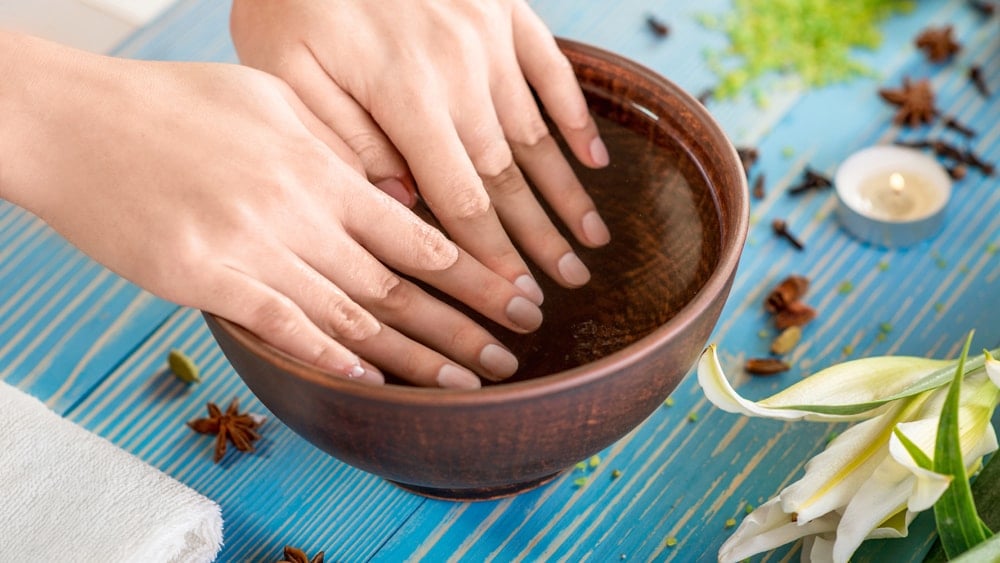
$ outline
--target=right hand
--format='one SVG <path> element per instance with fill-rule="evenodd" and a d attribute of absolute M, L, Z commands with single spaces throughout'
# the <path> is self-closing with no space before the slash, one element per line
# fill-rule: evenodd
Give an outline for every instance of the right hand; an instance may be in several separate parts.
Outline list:
<path fill-rule="evenodd" d="M 0 67 L 5 77 L 0 89 L 0 163 L 0 195 L 33 211 L 84 252 L 126 278 L 170 301 L 208 311 L 244 326 L 280 350 L 338 375 L 383 381 L 377 365 L 421 385 L 479 387 L 473 372 L 494 380 L 515 372 L 518 361 L 486 330 L 393 271 L 411 276 L 450 294 L 497 323 L 520 333 L 535 330 L 542 314 L 513 284 L 491 271 L 366 180 L 354 153 L 310 112 L 282 81 L 259 71 L 234 65 L 148 62 L 98 57 L 27 37 L 0 33 Z"/>

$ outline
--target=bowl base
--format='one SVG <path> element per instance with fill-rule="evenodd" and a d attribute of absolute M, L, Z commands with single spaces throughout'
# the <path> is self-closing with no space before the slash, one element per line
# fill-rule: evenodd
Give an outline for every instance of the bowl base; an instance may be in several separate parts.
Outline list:
<path fill-rule="evenodd" d="M 458 489 L 427 487 L 403 483 L 391 480 L 387 481 L 407 491 L 433 499 L 453 501 L 488 501 L 517 495 L 534 489 L 550 482 L 563 472 L 559 471 L 539 478 L 512 484 L 492 487 L 464 488 Z"/>

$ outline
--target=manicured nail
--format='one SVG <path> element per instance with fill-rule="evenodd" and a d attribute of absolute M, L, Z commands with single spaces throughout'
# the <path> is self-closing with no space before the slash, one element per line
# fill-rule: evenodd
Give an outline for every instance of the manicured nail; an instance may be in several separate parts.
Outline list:
<path fill-rule="evenodd" d="M 514 281 L 514 285 L 532 301 L 537 305 L 541 305 L 543 303 L 544 297 L 542 290 L 533 277 L 525 273 L 524 275 L 520 276 Z"/>
<path fill-rule="evenodd" d="M 508 378 L 516 372 L 518 367 L 518 361 L 515 356 L 500 346 L 493 344 L 488 344 L 482 350 L 480 354 L 480 365 L 489 373 L 484 376 L 492 381 L 496 381 Z"/>
<path fill-rule="evenodd" d="M 592 158 L 597 166 L 602 167 L 607 166 L 610 161 L 609 155 L 606 147 L 600 137 L 595 137 L 590 144 L 590 153 Z"/>
<path fill-rule="evenodd" d="M 371 364 L 361 359 L 361 365 L 364 371 L 362 375 L 352 379 L 361 382 L 376 385 L 383 385 L 385 382 L 385 378 L 381 371 Z"/>
<path fill-rule="evenodd" d="M 541 324 L 543 319 L 541 311 L 537 306 L 524 297 L 516 296 L 509 301 L 506 309 L 506 313 L 509 320 L 520 328 L 525 331 L 532 331 L 538 328 Z"/>
<path fill-rule="evenodd" d="M 412 206 L 414 202 L 414 197 L 402 182 L 395 178 L 388 178 L 375 183 L 380 190 L 398 201 L 408 207 Z"/>
<path fill-rule="evenodd" d="M 587 283 L 590 278 L 590 272 L 574 252 L 567 252 L 558 262 L 557 267 L 560 274 L 567 283 L 573 286 L 578 287 Z"/>
<path fill-rule="evenodd" d="M 361 378 L 365 373 L 365 368 L 361 365 L 359 360 L 358 363 L 350 367 L 347 376 L 352 379 Z"/>
<path fill-rule="evenodd" d="M 582 219 L 581 224 L 584 235 L 591 244 L 598 246 L 606 244 L 610 241 L 610 232 L 597 211 L 589 211 Z"/>
<path fill-rule="evenodd" d="M 451 364 L 445 364 L 439 370 L 437 377 L 437 382 L 440 387 L 458 389 L 477 389 L 482 386 L 477 376 L 467 370 Z"/>

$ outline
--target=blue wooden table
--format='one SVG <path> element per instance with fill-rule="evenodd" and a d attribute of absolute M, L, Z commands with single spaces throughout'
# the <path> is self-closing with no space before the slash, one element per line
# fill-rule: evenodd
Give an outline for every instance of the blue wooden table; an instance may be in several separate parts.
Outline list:
<path fill-rule="evenodd" d="M 448 503 L 415 496 L 325 455 L 270 416 L 256 455 L 228 455 L 220 465 L 211 463 L 211 438 L 191 432 L 183 422 L 202 415 L 206 401 L 225 403 L 236 396 L 252 412 L 267 413 L 225 361 L 197 313 L 156 299 L 89 261 L 29 214 L 0 201 L 0 378 L 46 401 L 52 408 L 220 503 L 226 523 L 222 561 L 276 561 L 286 543 L 327 554 L 327 561 L 478 560 L 711 560 L 730 532 L 725 521 L 743 517 L 746 504 L 757 506 L 801 474 L 804 461 L 822 449 L 834 426 L 750 420 L 718 411 L 706 401 L 691 376 L 673 394 L 673 406 L 664 406 L 633 432 L 603 452 L 597 466 L 565 474 L 548 485 L 514 498 L 482 503 Z M 952 135 L 937 125 L 912 132 L 891 125 L 892 110 L 874 94 L 880 85 L 898 85 L 904 75 L 930 78 L 941 106 L 980 131 L 968 146 L 991 162 L 1000 161 L 1000 96 L 982 98 L 965 78 L 969 65 L 980 64 L 993 90 L 1000 90 L 1000 19 L 982 19 L 962 0 L 920 2 L 915 10 L 884 23 L 884 43 L 877 51 L 858 55 L 881 75 L 819 90 L 786 89 L 771 93 L 766 108 L 744 99 L 707 105 L 736 143 L 758 145 L 769 186 L 766 198 L 752 203 L 752 228 L 732 295 L 712 338 L 725 353 L 724 362 L 736 374 L 743 358 L 765 354 L 772 334 L 760 304 L 769 287 L 790 273 L 807 275 L 813 285 L 807 300 L 821 312 L 792 355 L 793 370 L 766 380 L 739 376 L 736 386 L 749 397 L 763 397 L 827 365 L 850 358 L 887 354 L 954 357 L 967 330 L 977 328 L 973 349 L 1000 343 L 1000 181 L 974 171 L 957 184 L 943 233 L 906 250 L 883 250 L 864 245 L 844 234 L 833 215 L 836 200 L 829 191 L 792 199 L 785 192 L 807 165 L 830 174 L 851 151 L 900 138 Z M 601 46 L 639 61 L 696 93 L 717 81 L 706 67 L 701 51 L 725 45 L 724 37 L 695 23 L 697 13 L 720 13 L 729 7 L 723 0 L 677 2 L 536 0 L 535 7 L 555 33 Z M 227 31 L 228 1 L 184 0 L 123 43 L 114 55 L 170 60 L 236 61 Z M 866 543 L 855 560 L 918 561 L 932 537 L 933 520 L 924 514 L 912 527 L 909 539 Z M 952 23 L 965 48 L 949 66 L 930 65 L 912 45 L 912 37 L 926 25 Z M 166 354 L 172 347 L 184 350 L 202 367 L 204 382 L 189 388 L 164 372 Z M 797 252 L 770 234 L 769 223 L 780 216 L 806 241 L 807 251 Z M 672 24 L 671 37 L 659 40 L 643 26 L 650 11 Z M 762 557 L 767 561 L 798 559 L 797 545 Z"/>

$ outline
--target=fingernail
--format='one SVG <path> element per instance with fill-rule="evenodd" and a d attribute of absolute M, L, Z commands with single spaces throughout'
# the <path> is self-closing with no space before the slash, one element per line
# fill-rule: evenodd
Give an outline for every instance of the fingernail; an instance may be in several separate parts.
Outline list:
<path fill-rule="evenodd" d="M 542 314 L 539 308 L 527 299 L 520 296 L 516 296 L 509 301 L 506 309 L 506 313 L 510 321 L 525 331 L 532 331 L 536 329 L 541 325 L 542 319 Z"/>
<path fill-rule="evenodd" d="M 378 188 L 404 205 L 408 207 L 412 206 L 414 202 L 413 196 L 402 182 L 395 178 L 387 178 L 375 183 Z"/>
<path fill-rule="evenodd" d="M 584 235 L 591 244 L 600 246 L 606 244 L 610 241 L 610 232 L 597 211 L 589 211 L 582 219 L 582 228 Z"/>
<path fill-rule="evenodd" d="M 587 283 L 590 278 L 590 272 L 574 252 L 567 252 L 558 262 L 557 267 L 560 274 L 567 283 L 573 286 L 578 287 Z"/>
<path fill-rule="evenodd" d="M 543 303 L 544 297 L 542 290 L 533 277 L 525 273 L 524 275 L 520 276 L 514 281 L 514 285 L 524 293 L 531 301 L 537 305 L 541 305 Z"/>
<path fill-rule="evenodd" d="M 516 357 L 508 351 L 501 347 L 495 344 L 488 344 L 482 350 L 480 354 L 480 364 L 489 373 L 487 378 L 494 381 L 508 378 L 516 372 L 518 367 L 518 361 Z"/>
<path fill-rule="evenodd" d="M 385 378 L 381 371 L 371 364 L 361 359 L 361 366 L 364 372 L 362 375 L 352 379 L 361 382 L 376 385 L 383 385 L 385 382 Z"/>
<path fill-rule="evenodd" d="M 607 166 L 610 161 L 608 152 L 605 145 L 600 137 L 596 137 L 591 141 L 590 148 L 590 153 L 592 158 L 597 166 L 602 167 Z"/>
<path fill-rule="evenodd" d="M 450 364 L 445 364 L 439 370 L 437 377 L 437 382 L 440 387 L 458 389 L 477 389 L 482 386 L 477 376 L 470 372 L 457 366 Z"/>
<path fill-rule="evenodd" d="M 348 377 L 354 379 L 362 377 L 365 373 L 365 368 L 361 365 L 359 360 L 359 362 L 352 366 L 350 368 L 347 374 Z"/>

